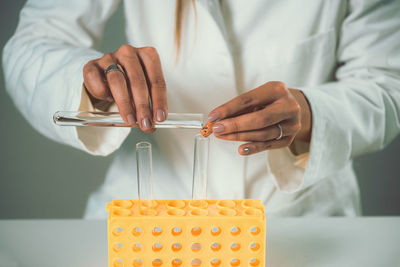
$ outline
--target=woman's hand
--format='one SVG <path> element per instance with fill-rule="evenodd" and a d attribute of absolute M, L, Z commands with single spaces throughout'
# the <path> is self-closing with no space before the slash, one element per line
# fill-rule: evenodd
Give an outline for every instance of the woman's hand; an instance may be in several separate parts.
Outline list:
<path fill-rule="evenodd" d="M 112 53 L 108 53 L 98 59 L 90 61 L 85 65 L 83 70 L 84 84 L 92 98 L 96 100 L 101 100 L 111 102 L 115 101 L 117 105 L 122 118 L 128 125 L 136 124 L 137 121 L 141 130 L 146 132 L 150 132 L 154 131 L 152 125 L 155 120 L 160 122 L 165 120 L 168 113 L 166 84 L 164 79 L 159 56 L 155 48 L 151 47 L 136 48 L 126 44 L 121 46 L 118 50 Z M 116 70 L 105 73 L 108 67 L 113 64 L 117 64 L 121 71 Z"/>
<path fill-rule="evenodd" d="M 215 136 L 221 139 L 248 142 L 239 147 L 239 153 L 242 155 L 249 155 L 269 149 L 281 148 L 290 145 L 295 138 L 300 140 L 309 142 L 311 138 L 311 113 L 309 105 L 304 95 L 298 90 L 286 88 L 285 84 L 281 82 L 269 82 L 257 88 L 241 95 L 220 106 L 212 111 L 208 116 L 209 121 L 214 122 L 213 131 Z M 277 140 L 281 133 L 278 123 L 282 127 L 283 136 Z"/>

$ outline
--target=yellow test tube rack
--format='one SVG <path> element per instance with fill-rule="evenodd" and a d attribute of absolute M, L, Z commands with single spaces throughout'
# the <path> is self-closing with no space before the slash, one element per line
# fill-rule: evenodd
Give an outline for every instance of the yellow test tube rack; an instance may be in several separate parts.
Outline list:
<path fill-rule="evenodd" d="M 108 216 L 108 258 L 110 267 L 165 266 L 179 267 L 198 266 L 261 266 L 265 266 L 265 244 L 266 236 L 264 207 L 260 200 L 253 199 L 235 200 L 154 200 L 148 201 L 120 199 L 107 204 Z"/>

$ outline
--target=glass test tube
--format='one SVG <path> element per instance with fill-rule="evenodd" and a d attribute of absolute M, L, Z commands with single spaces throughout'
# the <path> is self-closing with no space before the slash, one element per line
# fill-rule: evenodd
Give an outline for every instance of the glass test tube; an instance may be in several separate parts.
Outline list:
<path fill-rule="evenodd" d="M 131 125 L 126 125 L 118 112 L 97 112 L 81 111 L 77 112 L 73 111 L 58 111 L 53 116 L 53 120 L 56 125 L 63 126 L 76 126 L 83 127 L 87 126 L 98 127 L 138 127 L 138 123 Z M 178 113 L 169 113 L 167 119 L 162 122 L 155 122 L 153 126 L 155 128 L 171 128 L 194 129 L 199 129 L 203 128 L 204 114 Z"/>
<path fill-rule="evenodd" d="M 199 134 L 195 136 L 194 158 L 193 171 L 192 197 L 193 200 L 205 200 L 207 197 L 207 183 L 208 169 L 209 147 L 209 138 L 206 138 Z"/>
<path fill-rule="evenodd" d="M 153 197 L 152 182 L 152 148 L 151 143 L 142 141 L 136 144 L 136 156 L 137 168 L 138 190 L 138 195 L 140 204 L 140 208 L 151 208 L 152 204 Z"/>

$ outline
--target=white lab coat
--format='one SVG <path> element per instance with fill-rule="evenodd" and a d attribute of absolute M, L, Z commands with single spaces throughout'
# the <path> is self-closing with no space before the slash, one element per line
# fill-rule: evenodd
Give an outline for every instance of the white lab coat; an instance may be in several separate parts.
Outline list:
<path fill-rule="evenodd" d="M 211 139 L 211 161 L 208 189 L 208 198 L 261 198 L 269 215 L 359 215 L 359 191 L 351 160 L 356 156 L 381 149 L 400 132 L 400 1 L 375 1 L 371 0 L 337 1 L 315 0 L 309 1 L 287 0 L 282 1 L 246 0 L 218 1 L 197 1 L 197 22 L 192 10 L 188 10 L 184 26 L 180 62 L 176 64 L 173 38 L 175 1 L 156 0 L 136 1 L 124 1 L 127 43 L 136 46 L 155 46 L 159 52 L 167 84 L 169 112 L 207 113 L 212 109 L 238 95 L 271 80 L 284 81 L 288 87 L 302 89 L 311 104 L 313 116 L 312 141 L 304 152 L 310 151 L 306 168 L 296 163 L 299 159 L 286 148 L 244 157 L 237 154 L 238 143 Z M 104 184 L 90 196 L 86 211 L 86 218 L 105 217 L 105 203 L 114 198 L 137 198 L 134 144 L 143 139 L 153 142 L 154 192 L 156 198 L 190 198 L 192 176 L 193 140 L 196 130 L 159 130 L 152 134 L 144 134 L 137 130 L 114 128 L 85 128 L 61 127 L 53 125 L 52 116 L 56 110 L 93 109 L 82 88 L 82 68 L 89 60 L 102 57 L 96 48 L 102 37 L 103 26 L 118 5 L 118 1 L 104 0 L 81 1 L 30 0 L 22 10 L 17 31 L 5 47 L 3 59 L 7 88 L 16 105 L 38 131 L 50 138 L 96 155 L 106 155 L 116 152 Z"/>

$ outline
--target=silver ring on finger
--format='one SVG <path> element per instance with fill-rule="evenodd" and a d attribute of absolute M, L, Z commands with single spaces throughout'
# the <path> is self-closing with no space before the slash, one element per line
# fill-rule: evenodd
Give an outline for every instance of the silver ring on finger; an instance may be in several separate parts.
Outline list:
<path fill-rule="evenodd" d="M 280 132 L 279 136 L 274 140 L 280 140 L 283 136 L 283 130 L 281 125 L 280 124 L 279 122 L 277 125 L 280 131 Z"/>
<path fill-rule="evenodd" d="M 110 72 L 114 71 L 118 71 L 122 73 L 123 74 L 125 74 L 123 70 L 120 68 L 118 64 L 112 64 L 108 66 L 105 71 L 105 75 L 106 75 Z"/>

